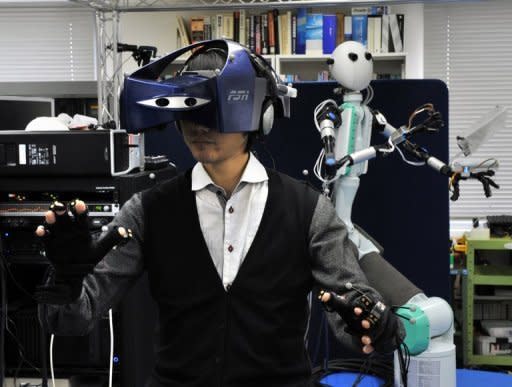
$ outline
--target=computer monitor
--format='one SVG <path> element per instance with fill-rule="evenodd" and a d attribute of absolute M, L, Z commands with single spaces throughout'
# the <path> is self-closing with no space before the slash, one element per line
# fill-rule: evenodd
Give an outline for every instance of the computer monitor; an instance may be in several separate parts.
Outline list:
<path fill-rule="evenodd" d="M 38 117 L 54 117 L 55 113 L 55 103 L 53 98 L 33 97 L 7 96 L 0 96 L 0 130 L 24 130 L 29 122 Z"/>

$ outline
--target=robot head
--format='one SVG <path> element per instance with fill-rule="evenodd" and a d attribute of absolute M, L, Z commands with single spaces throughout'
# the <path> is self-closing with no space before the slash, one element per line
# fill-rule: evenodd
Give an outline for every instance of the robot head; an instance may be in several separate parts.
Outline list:
<path fill-rule="evenodd" d="M 364 45 L 355 41 L 346 41 L 336 47 L 332 54 L 332 59 L 329 63 L 329 69 L 331 74 L 342 87 L 354 91 L 359 91 L 365 89 L 369 84 L 372 78 L 373 70 L 373 59 L 371 53 L 369 53 Z"/>
<path fill-rule="evenodd" d="M 273 126 L 274 116 L 289 117 L 290 107 L 290 88 L 281 82 L 273 69 L 263 58 L 252 53 L 246 48 L 233 41 L 225 40 L 209 40 L 195 43 L 174 52 L 141 68 L 125 78 L 121 98 L 121 127 L 131 133 L 141 132 L 147 129 L 165 126 L 170 123 L 181 120 L 191 121 L 221 132 L 249 132 L 260 131 L 264 134 L 268 134 Z M 176 59 L 188 51 L 193 52 L 180 71 L 174 76 L 169 75 L 169 69 Z M 203 60 L 200 56 L 208 56 L 212 52 L 216 52 L 216 62 L 221 61 L 220 65 L 210 60 Z"/>

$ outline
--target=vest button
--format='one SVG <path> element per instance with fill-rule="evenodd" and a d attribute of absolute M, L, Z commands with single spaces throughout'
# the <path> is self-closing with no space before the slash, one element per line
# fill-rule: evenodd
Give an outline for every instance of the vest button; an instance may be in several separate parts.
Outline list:
<path fill-rule="evenodd" d="M 228 251 L 231 252 L 234 250 L 233 246 L 231 245 L 228 246 Z"/>
<path fill-rule="evenodd" d="M 229 213 L 233 213 L 234 211 L 233 207 L 231 207 L 228 209 Z"/>
<path fill-rule="evenodd" d="M 221 359 L 222 361 L 221 357 L 217 357 L 216 356 L 215 361 L 217 364 L 221 363 Z"/>
<path fill-rule="evenodd" d="M 226 287 L 226 290 L 230 291 L 228 290 L 230 290 L 232 285 L 230 284 L 229 283 Z"/>

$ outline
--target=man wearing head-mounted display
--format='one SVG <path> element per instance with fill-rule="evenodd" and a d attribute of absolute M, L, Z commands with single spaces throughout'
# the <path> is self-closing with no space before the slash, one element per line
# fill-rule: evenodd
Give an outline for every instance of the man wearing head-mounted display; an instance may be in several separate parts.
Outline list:
<path fill-rule="evenodd" d="M 123 226 L 131 231 L 129 240 L 106 253 L 87 276 L 80 278 L 79 291 L 69 292 L 66 299 L 58 300 L 44 292 L 39 301 L 47 306 L 43 323 L 54 333 L 87 332 L 101 315 L 118 301 L 145 269 L 148 273 L 151 293 L 159 308 L 159 330 L 156 364 L 147 386 L 212 387 L 309 387 L 315 385 L 311 379 L 311 367 L 304 341 L 308 317 L 307 298 L 312 289 L 324 289 L 344 295 L 348 308 L 345 318 L 352 321 L 355 346 L 365 354 L 396 349 L 402 327 L 390 310 L 381 310 L 375 322 L 363 313 L 364 305 L 356 302 L 362 293 L 377 304 L 381 297 L 367 282 L 357 262 L 357 250 L 347 237 L 347 230 L 328 199 L 306 184 L 262 165 L 250 150 L 254 137 L 269 134 L 275 116 L 289 117 L 289 100 L 296 90 L 282 83 L 265 60 L 233 41 L 215 40 L 191 45 L 145 66 L 126 78 L 121 98 L 123 127 L 132 133 L 176 123 L 197 164 L 175 178 L 135 195 L 125 204 L 109 227 Z M 50 235 L 56 240 L 60 236 L 45 231 L 62 221 L 63 211 L 48 211 L 45 224 L 37 233 L 51 245 Z M 169 65 L 178 57 L 191 49 L 193 53 L 177 76 L 167 77 Z M 75 213 L 78 218 L 85 211 L 82 205 Z"/>

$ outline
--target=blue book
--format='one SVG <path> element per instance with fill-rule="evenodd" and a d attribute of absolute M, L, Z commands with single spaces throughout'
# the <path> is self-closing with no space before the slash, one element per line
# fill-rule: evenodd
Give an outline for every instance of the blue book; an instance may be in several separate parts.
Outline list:
<path fill-rule="evenodd" d="M 367 47 L 368 23 L 368 15 L 352 15 L 352 40 L 357 41 L 361 43 Z"/>
<path fill-rule="evenodd" d="M 323 37 L 323 15 L 318 13 L 307 14 L 306 35 L 305 33 L 306 45 L 306 54 L 311 55 L 322 55 Z"/>
<path fill-rule="evenodd" d="M 305 54 L 306 42 L 306 36 L 307 14 L 307 8 L 302 7 L 297 9 L 297 20 L 296 43 L 296 49 L 294 53 L 299 54 Z"/>
<path fill-rule="evenodd" d="M 336 15 L 331 15 L 323 14 L 323 54 L 331 54 L 336 46 L 337 24 L 337 19 Z"/>

